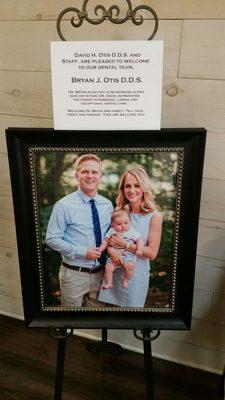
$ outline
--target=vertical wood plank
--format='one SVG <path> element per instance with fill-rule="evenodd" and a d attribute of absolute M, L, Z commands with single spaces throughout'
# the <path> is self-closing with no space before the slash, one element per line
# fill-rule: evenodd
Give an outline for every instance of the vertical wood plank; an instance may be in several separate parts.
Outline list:
<path fill-rule="evenodd" d="M 183 25 L 183 31 L 181 47 L 180 65 L 179 72 L 179 77 L 185 78 L 216 79 L 225 79 L 225 33 L 225 20 L 201 21 L 185 21 Z"/>

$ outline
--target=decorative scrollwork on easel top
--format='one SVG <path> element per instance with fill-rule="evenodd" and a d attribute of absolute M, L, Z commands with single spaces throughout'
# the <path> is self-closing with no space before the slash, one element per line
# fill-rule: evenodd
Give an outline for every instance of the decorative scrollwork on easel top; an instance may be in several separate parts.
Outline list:
<path fill-rule="evenodd" d="M 145 10 L 149 12 L 153 16 L 154 22 L 154 27 L 153 31 L 148 40 L 152 40 L 156 34 L 158 29 L 158 17 L 154 9 L 149 6 L 145 5 L 140 5 L 133 9 L 132 10 L 132 5 L 130 0 L 125 0 L 127 4 L 127 12 L 125 17 L 121 18 L 119 17 L 121 12 L 118 5 L 114 5 L 110 6 L 108 10 L 102 5 L 95 6 L 94 11 L 96 19 L 89 18 L 87 9 L 87 5 L 90 0 L 84 0 L 83 5 L 81 10 L 75 7 L 69 7 L 62 10 L 57 19 L 57 31 L 59 36 L 61 40 L 66 41 L 61 29 L 61 21 L 65 15 L 72 12 L 76 15 L 70 19 L 71 25 L 75 28 L 79 28 L 85 19 L 89 23 L 94 25 L 98 25 L 105 21 L 106 19 L 110 21 L 115 24 L 122 24 L 129 20 L 130 20 L 136 25 L 140 25 L 144 23 L 144 18 L 137 12 Z"/>

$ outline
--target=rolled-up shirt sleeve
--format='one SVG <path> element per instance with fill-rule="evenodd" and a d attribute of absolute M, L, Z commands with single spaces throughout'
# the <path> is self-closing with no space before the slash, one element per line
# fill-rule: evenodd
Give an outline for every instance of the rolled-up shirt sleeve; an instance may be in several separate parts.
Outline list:
<path fill-rule="evenodd" d="M 68 238 L 64 240 L 65 233 L 68 225 L 68 219 L 67 210 L 58 202 L 54 207 L 48 224 L 46 236 L 46 244 L 51 248 L 59 252 L 63 256 L 68 259 L 68 258 L 72 260 L 76 260 L 76 258 L 85 258 L 88 248 L 88 246 L 78 245 L 69 241 Z"/>

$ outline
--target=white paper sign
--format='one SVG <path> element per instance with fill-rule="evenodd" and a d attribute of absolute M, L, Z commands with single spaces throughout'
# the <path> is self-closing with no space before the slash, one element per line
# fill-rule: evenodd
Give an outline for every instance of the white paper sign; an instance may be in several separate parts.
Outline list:
<path fill-rule="evenodd" d="M 163 41 L 104 41 L 92 42 L 51 42 L 52 81 L 54 124 L 54 129 L 83 130 L 133 130 L 160 129 L 161 122 L 162 81 L 163 59 Z"/>

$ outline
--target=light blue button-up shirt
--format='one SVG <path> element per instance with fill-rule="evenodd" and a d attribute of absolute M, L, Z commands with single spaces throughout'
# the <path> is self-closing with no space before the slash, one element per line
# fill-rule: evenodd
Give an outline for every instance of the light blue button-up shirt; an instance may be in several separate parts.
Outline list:
<path fill-rule="evenodd" d="M 92 217 L 91 206 L 89 202 L 92 199 L 79 188 L 77 191 L 62 198 L 55 204 L 48 224 L 46 236 L 46 244 L 51 248 L 61 253 L 63 261 L 71 265 L 92 267 L 93 266 L 98 266 L 99 264 L 98 260 L 89 260 L 85 259 L 88 248 L 96 248 Z M 111 201 L 100 195 L 96 194 L 94 198 L 99 215 L 102 238 L 103 239 L 110 225 L 113 208 Z"/>

